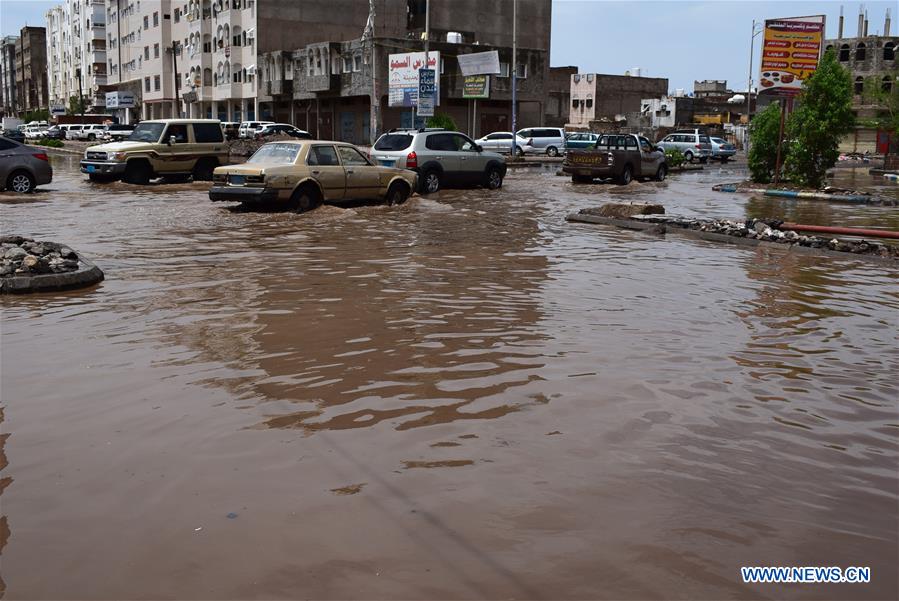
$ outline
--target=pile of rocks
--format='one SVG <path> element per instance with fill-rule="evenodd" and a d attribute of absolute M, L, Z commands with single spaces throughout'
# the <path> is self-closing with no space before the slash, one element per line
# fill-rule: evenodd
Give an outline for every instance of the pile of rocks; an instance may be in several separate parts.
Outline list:
<path fill-rule="evenodd" d="M 19 236 L 0 236 L 0 277 L 9 277 L 68 272 L 75 271 L 79 268 L 79 262 L 77 254 L 70 248 L 56 243 L 45 241 L 36 241 L 32 239 Z"/>
<path fill-rule="evenodd" d="M 861 239 L 833 239 L 812 235 L 804 235 L 795 231 L 778 229 L 783 222 L 778 220 L 747 219 L 743 220 L 712 220 L 677 217 L 667 217 L 656 215 L 639 215 L 632 218 L 655 223 L 662 223 L 687 229 L 786 244 L 796 244 L 801 246 L 877 256 L 899 260 L 899 246 Z"/>

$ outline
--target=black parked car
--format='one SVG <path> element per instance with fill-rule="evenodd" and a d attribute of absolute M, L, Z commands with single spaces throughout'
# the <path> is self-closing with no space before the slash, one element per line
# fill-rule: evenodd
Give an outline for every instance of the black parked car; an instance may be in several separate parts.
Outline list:
<path fill-rule="evenodd" d="M 312 135 L 289 124 L 270 124 L 265 126 L 255 135 L 256 139 L 261 139 L 269 136 L 278 135 L 285 135 L 299 139 L 313 139 Z"/>
<path fill-rule="evenodd" d="M 66 138 L 66 132 L 57 125 L 54 125 L 48 129 L 44 137 L 48 139 L 52 139 L 61 140 Z"/>
<path fill-rule="evenodd" d="M 2 136 L 12 140 L 21 144 L 25 144 L 25 135 L 21 130 L 17 129 L 7 129 L 2 131 Z"/>

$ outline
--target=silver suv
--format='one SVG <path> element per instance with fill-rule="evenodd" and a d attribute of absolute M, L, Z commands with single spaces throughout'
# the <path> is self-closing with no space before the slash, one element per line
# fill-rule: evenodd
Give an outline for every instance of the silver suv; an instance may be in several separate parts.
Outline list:
<path fill-rule="evenodd" d="M 531 149 L 525 148 L 526 153 L 533 152 L 539 154 L 545 153 L 549 156 L 554 157 L 566 151 L 566 137 L 563 128 L 545 127 L 536 127 L 518 130 L 517 135 L 521 137 L 529 140 L 528 145 Z"/>
<path fill-rule="evenodd" d="M 419 174 L 419 193 L 426 194 L 436 192 L 443 187 L 452 187 L 470 185 L 482 185 L 490 189 L 500 189 L 506 173 L 505 157 L 497 153 L 487 151 L 463 134 L 442 129 L 394 129 L 380 136 L 370 154 L 372 160 L 381 165 L 412 170 Z"/>
<path fill-rule="evenodd" d="M 704 163 L 712 156 L 712 144 L 709 136 L 698 129 L 690 130 L 677 131 L 667 136 L 656 144 L 664 150 L 678 150 L 682 152 L 686 160 L 691 163 L 697 158 L 699 162 Z"/>

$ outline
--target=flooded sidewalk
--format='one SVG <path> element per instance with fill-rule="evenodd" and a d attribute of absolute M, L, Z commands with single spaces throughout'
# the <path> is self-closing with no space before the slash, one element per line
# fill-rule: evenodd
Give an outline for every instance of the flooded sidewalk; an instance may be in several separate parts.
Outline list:
<path fill-rule="evenodd" d="M 799 222 L 899 229 L 899 208 L 820 204 L 713 192 L 710 186 L 746 176 L 728 165 L 631 186 L 573 185 L 551 167 L 509 173 L 502 190 L 448 190 L 398 206 L 325 206 L 306 214 L 242 211 L 209 202 L 204 184 L 89 184 L 77 170 L 77 157 L 54 156 L 54 184 L 26 199 L 0 193 L 0 230 L 72 245 L 104 270 L 107 280 L 91 290 L 2 299 L 2 390 L 0 570 L 7 598 L 257 598 L 406 599 L 897 598 L 899 554 L 899 407 L 897 403 L 899 270 L 855 259 L 805 256 L 768 248 L 722 247 L 711 243 L 565 222 L 565 214 L 612 200 L 662 203 L 670 214 L 716 218 L 770 217 Z M 740 566 L 870 566 L 869 585 L 745 585 Z M 855 172 L 837 185 L 894 194 L 897 187 Z"/>

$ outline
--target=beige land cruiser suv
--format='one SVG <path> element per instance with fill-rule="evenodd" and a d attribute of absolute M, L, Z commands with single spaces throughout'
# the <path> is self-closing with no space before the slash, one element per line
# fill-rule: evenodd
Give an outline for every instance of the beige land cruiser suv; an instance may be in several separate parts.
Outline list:
<path fill-rule="evenodd" d="M 88 147 L 80 164 L 82 172 L 87 174 L 92 181 L 105 181 L 120 179 L 132 184 L 146 184 L 154 177 L 192 177 L 196 181 L 210 181 L 215 167 L 228 163 L 228 151 L 220 121 L 200 119 L 165 119 L 161 120 L 144 121 L 137 125 L 129 137 L 122 141 Z"/>

